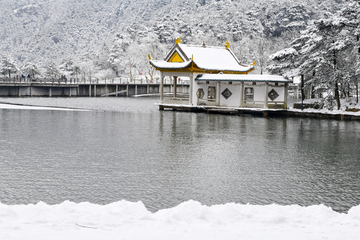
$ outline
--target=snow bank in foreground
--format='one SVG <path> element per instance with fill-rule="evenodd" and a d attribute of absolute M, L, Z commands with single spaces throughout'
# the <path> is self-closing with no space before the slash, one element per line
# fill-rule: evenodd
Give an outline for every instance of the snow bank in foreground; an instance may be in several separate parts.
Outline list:
<path fill-rule="evenodd" d="M 67 201 L 57 205 L 48 205 L 41 202 L 35 205 L 17 205 L 9 206 L 0 203 L 0 239 L 34 239 L 38 240 L 59 239 L 84 239 L 88 240 L 97 239 L 154 239 L 159 240 L 164 239 L 205 239 L 209 240 L 216 239 L 308 239 L 358 239 L 360 232 L 360 206 L 354 207 L 346 214 L 340 214 L 323 205 L 306 207 L 294 206 L 280 206 L 276 205 L 260 206 L 233 204 L 217 205 L 209 207 L 194 201 L 188 201 L 174 208 L 161 210 L 155 213 L 149 212 L 141 202 L 133 203 L 125 201 L 118 202 L 103 206 L 89 203 L 73 203 Z"/>

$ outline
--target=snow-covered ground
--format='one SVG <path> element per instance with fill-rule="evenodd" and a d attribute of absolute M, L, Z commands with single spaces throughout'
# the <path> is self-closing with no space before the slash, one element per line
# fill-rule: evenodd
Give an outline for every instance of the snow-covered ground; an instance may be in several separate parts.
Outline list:
<path fill-rule="evenodd" d="M 147 210 L 141 201 L 136 203 L 121 201 L 106 205 L 98 205 L 87 203 L 75 203 L 67 201 L 57 205 L 48 205 L 41 202 L 35 205 L 16 205 L 12 206 L 0 204 L 0 239 L 9 240 L 21 239 L 36 240 L 84 239 L 88 240 L 103 239 L 109 240 L 116 239 L 154 239 L 159 240 L 178 239 L 195 240 L 204 239 L 208 240 L 231 239 L 261 240 L 268 239 L 290 239 L 294 240 L 327 239 L 337 240 L 342 239 L 352 240 L 359 239 L 360 229 L 360 206 L 351 208 L 347 214 L 338 213 L 323 205 L 304 207 L 294 205 L 290 206 L 269 205 L 265 206 L 243 205 L 231 203 L 223 205 L 205 206 L 195 201 L 188 201 L 170 209 L 166 209 L 153 213 Z"/>
<path fill-rule="evenodd" d="M 357 111 L 345 111 L 348 109 L 355 109 L 360 110 L 360 103 L 356 103 L 356 99 L 355 98 L 352 98 L 348 99 L 341 99 L 341 107 L 338 111 L 336 105 L 332 108 L 334 110 L 324 109 L 304 108 L 303 110 L 290 107 L 289 109 L 290 111 L 301 112 L 315 113 L 332 114 L 336 114 L 353 115 L 358 116 L 360 115 L 360 111 L 356 112 Z M 304 105 L 308 104 L 312 104 L 321 101 L 318 99 L 306 99 L 303 101 Z M 293 102 L 296 103 L 300 104 L 302 100 L 297 100 Z M 294 105 L 292 103 L 290 106 Z"/>

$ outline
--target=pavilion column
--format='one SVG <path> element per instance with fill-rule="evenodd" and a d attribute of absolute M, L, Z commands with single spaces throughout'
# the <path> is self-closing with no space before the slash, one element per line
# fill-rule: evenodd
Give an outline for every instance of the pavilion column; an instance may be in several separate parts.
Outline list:
<path fill-rule="evenodd" d="M 190 81 L 189 96 L 189 105 L 193 105 L 193 94 L 194 82 L 193 84 L 194 78 L 194 74 L 192 71 L 190 74 Z"/>
<path fill-rule="evenodd" d="M 173 76 L 174 85 L 173 83 L 174 86 L 173 91 L 173 97 L 176 98 L 177 96 L 176 97 L 177 93 L 177 79 L 178 77 L 177 76 Z"/>
<path fill-rule="evenodd" d="M 268 82 L 265 82 L 265 95 L 264 108 L 266 108 L 267 110 L 268 106 Z"/>
<path fill-rule="evenodd" d="M 240 107 L 244 106 L 243 105 L 244 95 L 244 82 L 241 82 L 240 89 Z"/>
<path fill-rule="evenodd" d="M 163 72 L 160 72 L 160 101 L 163 102 L 163 95 L 164 87 L 163 78 L 164 80 Z"/>
<path fill-rule="evenodd" d="M 219 80 L 216 84 L 216 106 L 220 106 L 220 83 Z"/>

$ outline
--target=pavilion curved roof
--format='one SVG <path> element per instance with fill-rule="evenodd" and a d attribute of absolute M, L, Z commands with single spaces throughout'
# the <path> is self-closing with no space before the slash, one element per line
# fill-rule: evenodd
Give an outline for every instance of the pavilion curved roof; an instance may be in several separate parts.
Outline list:
<path fill-rule="evenodd" d="M 180 63 L 176 62 L 167 62 L 163 60 L 149 60 L 150 64 L 154 66 L 155 68 L 166 69 L 177 69 L 186 68 L 190 66 L 193 62 L 192 60 L 185 62 Z"/>
<path fill-rule="evenodd" d="M 223 47 L 217 47 L 201 45 L 189 45 L 178 43 L 171 49 L 167 55 L 164 60 L 149 60 L 150 64 L 159 70 L 176 69 L 181 69 L 191 67 L 195 67 L 199 69 L 207 71 L 211 71 L 241 73 L 247 73 L 254 70 L 254 66 L 250 64 L 250 65 L 242 65 L 235 55 L 229 48 Z M 171 61 L 175 53 L 180 61 L 176 62 Z"/>

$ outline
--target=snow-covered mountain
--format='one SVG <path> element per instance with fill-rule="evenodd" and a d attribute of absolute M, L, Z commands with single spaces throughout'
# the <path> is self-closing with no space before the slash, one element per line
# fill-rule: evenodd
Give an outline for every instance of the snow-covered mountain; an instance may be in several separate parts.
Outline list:
<path fill-rule="evenodd" d="M 126 66 L 132 61 L 125 56 L 132 55 L 143 60 L 134 62 L 134 67 L 139 71 L 143 68 L 142 63 L 149 52 L 156 57 L 162 57 L 163 51 L 169 49 L 175 38 L 181 36 L 183 43 L 200 44 L 203 40 L 209 45 L 222 45 L 225 40 L 229 40 L 232 48 L 243 62 L 255 60 L 258 56 L 257 47 L 263 43 L 266 50 L 266 54 L 276 52 L 297 35 L 311 20 L 323 17 L 340 8 L 342 0 L 325 0 L 321 1 L 307 0 L 300 2 L 295 2 L 291 0 L 274 0 L 270 1 L 260 0 L 187 0 L 183 1 L 169 0 L 16 0 L 0 0 L 2 7 L 0 11 L 0 54 L 9 56 L 21 66 L 28 62 L 36 63 L 40 68 L 44 68 L 49 61 L 60 63 L 65 60 L 72 59 L 76 63 L 91 61 L 95 68 L 99 69 L 116 68 L 118 74 L 124 74 L 128 71 Z M 114 63 L 114 59 L 118 59 L 116 67 Z"/>

